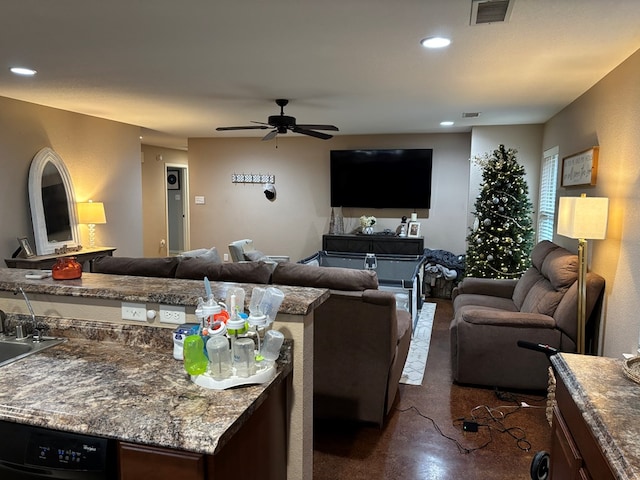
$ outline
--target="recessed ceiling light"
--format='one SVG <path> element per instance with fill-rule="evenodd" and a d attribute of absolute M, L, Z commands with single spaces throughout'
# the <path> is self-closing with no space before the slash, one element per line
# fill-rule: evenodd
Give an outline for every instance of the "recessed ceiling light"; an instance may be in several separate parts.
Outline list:
<path fill-rule="evenodd" d="M 36 70 L 30 69 L 31 68 L 17 67 L 13 67 L 10 69 L 12 73 L 19 75 L 26 76 L 32 76 L 36 74 Z"/>
<path fill-rule="evenodd" d="M 452 121 L 443 121 L 439 123 L 441 124 L 439 125 L 444 126 L 453 126 L 454 124 L 454 122 Z"/>
<path fill-rule="evenodd" d="M 435 36 L 431 37 L 428 37 L 421 40 L 420 42 L 423 47 L 430 48 L 442 48 L 451 44 L 451 40 L 444 37 Z"/>

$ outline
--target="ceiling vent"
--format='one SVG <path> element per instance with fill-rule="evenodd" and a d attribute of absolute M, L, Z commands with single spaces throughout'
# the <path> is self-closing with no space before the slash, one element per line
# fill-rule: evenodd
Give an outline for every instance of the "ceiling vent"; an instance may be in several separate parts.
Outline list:
<path fill-rule="evenodd" d="M 462 114 L 462 118 L 476 118 L 480 116 L 480 112 L 463 112 Z"/>
<path fill-rule="evenodd" d="M 472 0 L 471 19 L 470 24 L 475 25 L 497 23 L 503 23 L 508 21 L 513 7 L 514 0 Z"/>

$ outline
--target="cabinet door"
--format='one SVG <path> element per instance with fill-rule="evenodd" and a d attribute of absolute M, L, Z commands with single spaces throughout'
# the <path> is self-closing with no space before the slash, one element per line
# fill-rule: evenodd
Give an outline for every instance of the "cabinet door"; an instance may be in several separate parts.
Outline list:
<path fill-rule="evenodd" d="M 144 479 L 163 480 L 205 480 L 205 463 L 203 454 L 199 454 L 155 447 L 119 442 L 119 460 L 120 480 L 140 480 Z"/>
<path fill-rule="evenodd" d="M 585 477 L 580 477 L 579 472 L 582 468 L 582 458 L 567 426 L 556 405 L 553 411 L 553 421 L 550 474 L 552 480 L 577 480 Z"/>

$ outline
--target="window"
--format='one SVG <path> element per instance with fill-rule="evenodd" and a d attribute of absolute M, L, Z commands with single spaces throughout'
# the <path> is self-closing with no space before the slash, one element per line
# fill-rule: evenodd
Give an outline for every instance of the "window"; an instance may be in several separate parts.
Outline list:
<path fill-rule="evenodd" d="M 558 160 L 558 148 L 556 147 L 544 152 L 544 157 L 541 170 L 540 187 L 538 211 L 537 241 L 547 240 L 552 241 L 554 230 L 557 180 Z"/>

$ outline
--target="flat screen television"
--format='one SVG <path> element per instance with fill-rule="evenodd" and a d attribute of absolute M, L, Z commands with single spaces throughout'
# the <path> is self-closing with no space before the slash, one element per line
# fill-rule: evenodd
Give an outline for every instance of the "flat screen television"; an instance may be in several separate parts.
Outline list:
<path fill-rule="evenodd" d="M 331 150 L 330 156 L 331 207 L 387 208 L 428 209 L 431 205 L 432 149 L 378 149 L 374 150 Z"/>

